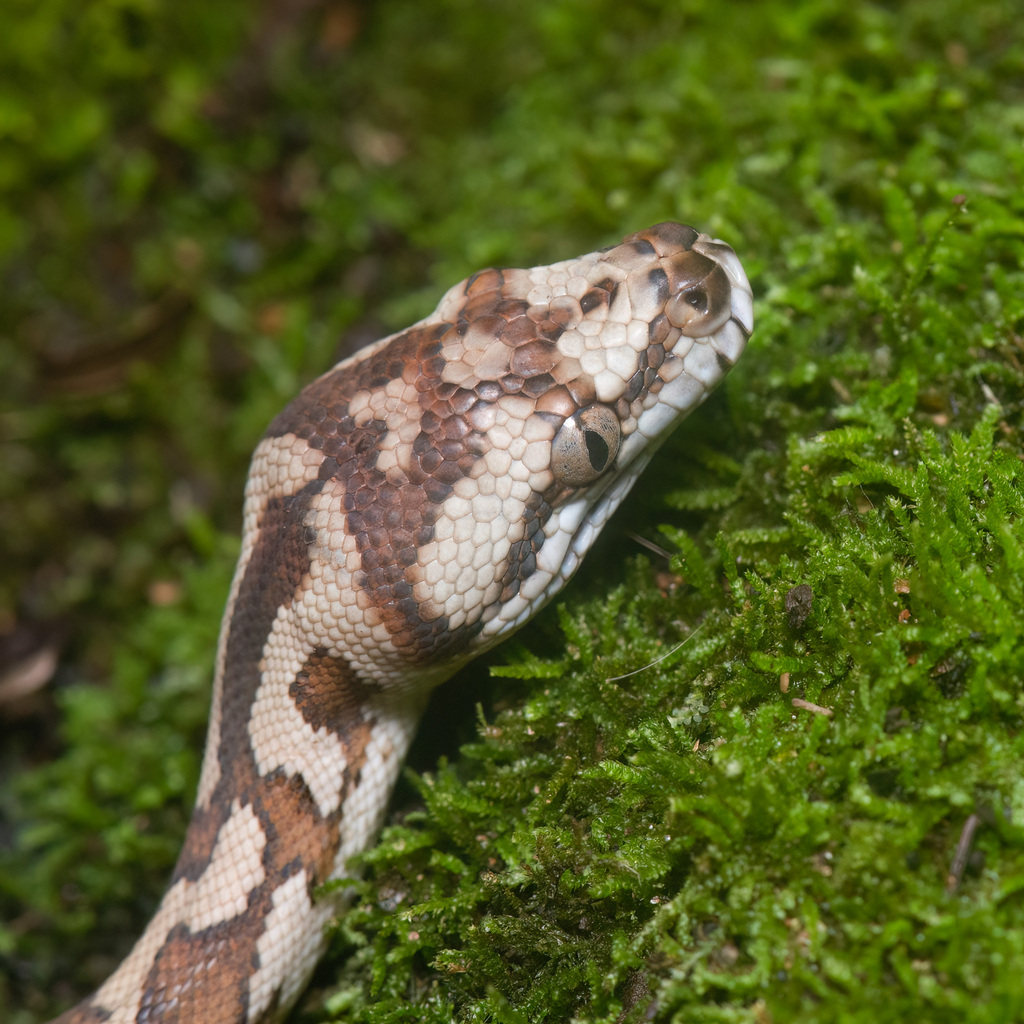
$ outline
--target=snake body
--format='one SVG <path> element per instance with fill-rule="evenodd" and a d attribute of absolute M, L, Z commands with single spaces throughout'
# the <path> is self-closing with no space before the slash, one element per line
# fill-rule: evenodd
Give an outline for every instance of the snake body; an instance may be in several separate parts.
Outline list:
<path fill-rule="evenodd" d="M 343 906 L 344 894 L 317 898 L 317 887 L 345 873 L 347 860 L 375 841 L 393 785 L 429 692 L 455 670 L 523 624 L 563 585 L 670 428 L 701 402 L 742 353 L 752 327 L 751 290 L 733 249 L 687 226 L 663 222 L 613 247 L 543 268 L 482 271 L 449 290 L 430 317 L 355 354 L 312 383 L 274 420 L 255 451 L 246 489 L 242 549 L 222 624 L 209 729 L 196 805 L 168 892 L 131 953 L 97 993 L 57 1019 L 62 1022 L 249 1024 L 279 1020 L 299 995 L 324 947 L 324 926 Z"/>

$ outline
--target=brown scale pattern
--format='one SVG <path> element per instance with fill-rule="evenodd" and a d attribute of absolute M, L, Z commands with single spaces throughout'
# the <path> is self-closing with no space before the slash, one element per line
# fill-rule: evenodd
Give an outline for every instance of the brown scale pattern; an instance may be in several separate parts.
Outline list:
<path fill-rule="evenodd" d="M 155 1019 L 164 1024 L 192 1024 L 199 1021 L 233 1019 L 232 1015 L 248 1008 L 250 970 L 259 965 L 257 946 L 272 906 L 273 892 L 284 880 L 305 869 L 309 894 L 329 878 L 340 841 L 339 826 L 341 810 L 325 818 L 319 815 L 302 780 L 275 772 L 261 780 L 252 803 L 267 841 L 263 857 L 266 880 L 251 891 L 246 912 L 228 921 L 193 931 L 182 923 L 173 928 L 158 953 L 145 982 L 139 1020 Z M 372 720 L 361 729 L 348 730 L 346 786 L 358 777 Z M 235 969 L 223 969 L 226 960 Z"/>
<path fill-rule="evenodd" d="M 500 600 L 504 602 L 517 592 L 522 581 L 532 575 L 536 568 L 536 558 L 544 539 L 543 526 L 551 512 L 551 507 L 543 495 L 535 493 L 524 512 L 522 519 L 525 529 L 523 538 L 512 545 L 507 560 L 507 568 L 501 579 L 502 589 Z"/>
<path fill-rule="evenodd" d="M 334 371 L 312 383 L 272 424 L 268 434 L 296 433 L 329 457 L 320 471 L 322 477 L 329 473 L 344 484 L 342 503 L 349 531 L 361 555 L 362 573 L 357 582 L 380 612 L 395 646 L 413 662 L 427 660 L 450 633 L 445 619 L 426 620 L 413 597 L 407 570 L 415 563 L 418 547 L 430 540 L 435 507 L 451 493 L 451 486 L 469 470 L 471 449 L 466 441 L 472 430 L 456 410 L 466 402 L 439 380 L 443 364 L 440 354 L 441 339 L 450 326 L 440 325 L 408 331 L 353 370 Z M 421 405 L 420 432 L 413 445 L 413 461 L 404 468 L 406 479 L 395 485 L 375 466 L 387 424 L 376 419 L 359 426 L 347 410 L 351 397 L 361 390 L 382 388 L 391 380 L 409 377 L 412 367 Z"/>
<path fill-rule="evenodd" d="M 227 641 L 221 712 L 222 722 L 247 722 L 260 680 L 259 664 L 263 647 L 279 606 L 290 603 L 308 568 L 308 530 L 301 524 L 311 497 L 323 486 L 317 480 L 290 498 L 269 500 L 262 519 L 259 537 L 246 570 Z M 239 796 L 243 804 L 258 802 L 261 784 L 244 728 L 224 731 L 217 754 L 221 769 L 219 781 L 206 808 L 196 808 L 171 883 L 183 877 L 195 882 L 207 865 L 219 831 L 229 815 L 232 799 Z"/>
<path fill-rule="evenodd" d="M 145 983 L 139 1013 L 140 1021 L 156 1020 L 164 1024 L 192 1024 L 197 1021 L 222 1019 L 236 1008 L 248 1006 L 248 978 L 220 969 L 223 959 L 236 956 L 240 947 L 256 944 L 261 924 L 260 912 L 270 908 L 258 903 L 251 908 L 257 913 L 248 915 L 250 926 L 243 932 L 232 922 L 214 926 L 193 935 L 183 923 L 173 928 L 157 955 Z"/>
<path fill-rule="evenodd" d="M 553 341 L 581 318 L 580 304 L 569 296 L 555 300 L 549 308 L 537 309 L 522 299 L 503 297 L 504 273 L 490 270 L 470 279 L 465 287 L 466 300 L 454 323 L 431 324 L 406 331 L 361 364 L 330 373 L 311 384 L 273 423 L 268 434 L 296 433 L 330 458 L 321 469 L 321 479 L 332 476 L 344 483 L 343 506 L 362 561 L 358 582 L 382 617 L 394 645 L 412 663 L 421 664 L 463 643 L 479 627 L 468 624 L 454 631 L 444 617 L 429 618 L 414 600 L 411 573 L 419 548 L 430 542 L 436 513 L 458 481 L 471 473 L 477 458 L 487 450 L 486 437 L 471 426 L 475 409 L 505 395 L 524 394 L 536 400 L 556 388 L 567 397 L 561 404 L 562 418 L 593 396 L 585 382 L 559 384 L 554 374 L 562 357 Z M 386 425 L 377 419 L 359 427 L 348 413 L 348 403 L 359 390 L 381 388 L 394 378 L 415 382 L 420 429 L 400 483 L 375 467 Z M 480 333 L 509 347 L 508 371 L 465 388 L 442 379 L 446 367 L 468 350 L 463 345 Z M 503 582 L 505 590 L 531 573 L 551 507 L 538 496 L 527 539 L 517 544 Z M 608 290 L 596 288 L 602 302 L 610 301 Z"/>
<path fill-rule="evenodd" d="M 198 879 L 208 865 L 219 833 L 229 816 L 232 800 L 253 808 L 266 840 L 263 863 L 266 881 L 252 890 L 246 912 L 230 921 L 193 932 L 179 924 L 167 938 L 146 980 L 141 1019 L 148 1013 L 165 1023 L 225 1019 L 231 1008 L 247 1006 L 250 967 L 258 962 L 257 943 L 261 936 L 274 889 L 289 875 L 305 868 L 310 888 L 327 880 L 339 842 L 340 812 L 322 818 L 303 780 L 276 772 L 261 778 L 256 767 L 244 728 L 225 729 L 220 746 L 221 775 L 207 808 L 195 811 L 172 881 Z M 316 481 L 291 498 L 270 500 L 264 514 L 259 539 L 246 571 L 228 640 L 222 718 L 225 722 L 246 723 L 259 682 L 259 656 L 278 606 L 289 604 L 308 567 L 309 531 L 300 524 L 311 497 L 323 485 Z M 358 777 L 373 720 L 346 732 L 346 786 Z M 306 706 L 315 705 L 314 688 L 339 683 L 337 672 L 324 679 L 322 662 L 313 658 L 306 672 Z M 220 962 L 227 958 L 239 968 L 225 971 Z M 370 691 L 362 686 L 349 699 L 359 699 Z M 204 964 L 212 964 L 209 977 L 202 977 Z M 337 705 L 341 696 L 332 691 L 330 698 Z"/>
<path fill-rule="evenodd" d="M 329 655 L 325 648 L 320 647 L 314 651 L 289 687 L 289 693 L 303 717 L 314 729 L 323 728 L 329 729 L 341 738 L 347 750 L 351 750 L 353 762 L 358 763 L 363 755 L 355 749 L 365 743 L 365 729 L 359 724 L 361 712 L 381 693 L 381 685 L 360 679 L 345 660 Z"/>
<path fill-rule="evenodd" d="M 218 752 L 221 776 L 206 809 L 196 809 L 171 881 L 197 880 L 208 866 L 219 832 L 228 819 L 233 798 L 253 807 L 267 838 L 263 864 L 268 881 L 252 892 L 247 912 L 228 923 L 192 932 L 183 924 L 173 929 L 148 973 L 141 1013 L 166 1022 L 222 1019 L 227 1009 L 246 1005 L 250 966 L 258 958 L 256 948 L 270 904 L 271 892 L 287 874 L 286 866 L 305 867 L 313 884 L 326 880 L 338 843 L 338 814 L 323 820 L 301 780 L 259 776 L 244 729 L 225 729 Z M 258 540 L 245 572 L 228 637 L 221 717 L 225 723 L 246 723 L 259 683 L 259 664 L 263 646 L 278 608 L 289 605 L 308 568 L 311 533 L 302 523 L 311 500 L 322 488 L 326 469 L 344 477 L 345 470 L 373 456 L 368 431 L 344 444 L 345 433 L 353 433 L 336 389 L 323 387 L 321 379 L 311 389 L 320 400 L 311 410 L 286 409 L 274 424 L 286 423 L 290 417 L 303 417 L 307 439 L 325 453 L 320 479 L 289 498 L 271 498 L 263 512 Z M 349 756 L 348 781 L 357 778 L 371 722 L 360 733 L 345 736 Z M 196 974 L 199 965 L 227 957 L 246 968 L 232 971 L 220 967 L 207 979 Z M 318 431 L 314 425 L 341 423 L 340 431 Z M 62 1019 L 65 1024 L 88 1020 L 72 1011 Z M 288 823 L 288 836 L 279 836 L 278 823 Z M 101 1010 L 81 1008 L 94 1017 Z M 314 679 L 320 666 L 312 666 Z"/>

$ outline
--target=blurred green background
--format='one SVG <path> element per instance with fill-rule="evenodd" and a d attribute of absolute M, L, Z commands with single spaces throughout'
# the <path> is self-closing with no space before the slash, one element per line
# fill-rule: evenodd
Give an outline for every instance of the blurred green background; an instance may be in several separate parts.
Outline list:
<path fill-rule="evenodd" d="M 0 1020 L 39 1022 L 100 984 L 154 909 L 177 851 L 197 778 L 216 631 L 235 555 L 246 461 L 264 426 L 301 385 L 347 352 L 428 312 L 446 287 L 485 265 L 527 266 L 577 255 L 662 219 L 682 219 L 729 241 L 741 256 L 757 296 L 755 340 L 725 386 L 666 446 L 563 600 L 512 644 L 441 692 L 359 896 L 296 1019 L 382 1021 L 1012 1021 L 1024 1018 L 1024 857 L 1019 620 L 1024 590 L 1020 473 L 1024 314 L 1024 39 L 1018 3 L 1004 2 L 735 2 L 249 0 L 4 0 L 0 79 Z"/>

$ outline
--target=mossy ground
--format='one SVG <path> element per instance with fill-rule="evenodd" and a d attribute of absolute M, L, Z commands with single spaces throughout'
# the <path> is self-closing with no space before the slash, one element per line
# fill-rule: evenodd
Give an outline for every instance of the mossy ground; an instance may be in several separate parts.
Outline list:
<path fill-rule="evenodd" d="M 1024 35 L 1017 3 L 949 0 L 910 3 L 561 0 L 411 3 L 13 0 L 0 45 L 0 246 L 3 268 L 0 506 L 4 522 L 1 624 L 9 650 L 59 649 L 59 667 L 46 692 L 0 708 L 0 1020 L 37 1022 L 99 983 L 153 910 L 178 847 L 196 781 L 215 634 L 237 544 L 239 494 L 249 450 L 276 409 L 345 349 L 423 315 L 446 285 L 487 264 L 529 265 L 575 254 L 662 219 L 685 219 L 728 240 L 742 256 L 757 295 L 755 339 L 726 384 L 660 454 L 563 599 L 485 664 L 469 668 L 435 700 L 384 838 L 297 1019 L 369 1021 L 1006 1022 L 1024 1019 L 1024 690 L 1021 411 L 1024 394 Z M 633 544 L 635 534 L 664 547 L 665 558 Z"/>

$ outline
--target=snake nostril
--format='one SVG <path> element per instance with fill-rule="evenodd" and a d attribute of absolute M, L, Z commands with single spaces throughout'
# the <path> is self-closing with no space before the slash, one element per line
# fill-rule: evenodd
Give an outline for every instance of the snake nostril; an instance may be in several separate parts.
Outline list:
<path fill-rule="evenodd" d="M 689 251 L 669 261 L 668 273 L 672 294 L 665 306 L 665 314 L 673 325 L 688 337 L 706 337 L 719 330 L 731 314 L 731 286 L 727 275 L 721 266 L 712 259 L 694 251 Z"/>
<path fill-rule="evenodd" d="M 694 289 L 684 295 L 684 300 L 698 312 L 702 315 L 708 313 L 708 297 L 706 292 L 702 289 Z"/>

